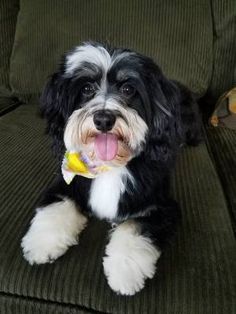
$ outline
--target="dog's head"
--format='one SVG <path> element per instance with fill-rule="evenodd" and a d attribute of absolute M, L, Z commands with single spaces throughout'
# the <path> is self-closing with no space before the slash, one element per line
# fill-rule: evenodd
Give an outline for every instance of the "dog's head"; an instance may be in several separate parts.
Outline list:
<path fill-rule="evenodd" d="M 85 43 L 64 56 L 59 71 L 52 75 L 45 88 L 41 99 L 43 115 L 48 119 L 48 131 L 53 136 L 55 152 L 61 157 L 65 149 L 89 152 L 95 152 L 98 158 L 110 164 L 119 165 L 124 165 L 133 158 L 144 152 L 152 159 L 162 158 L 166 153 L 166 145 L 169 145 L 169 141 L 174 140 L 176 131 L 176 104 L 179 100 L 179 91 L 175 84 L 165 78 L 160 69 L 151 59 L 140 54 L 126 49 L 110 49 L 100 44 Z"/>

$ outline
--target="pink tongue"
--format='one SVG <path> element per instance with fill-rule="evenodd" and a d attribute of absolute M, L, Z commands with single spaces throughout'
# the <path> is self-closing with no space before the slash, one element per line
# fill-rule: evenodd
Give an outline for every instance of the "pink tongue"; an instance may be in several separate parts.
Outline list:
<path fill-rule="evenodd" d="M 114 159 L 117 153 L 118 147 L 118 139 L 116 135 L 115 134 L 107 133 L 101 133 L 96 136 L 95 143 L 95 152 L 98 158 L 102 160 L 106 161 Z"/>

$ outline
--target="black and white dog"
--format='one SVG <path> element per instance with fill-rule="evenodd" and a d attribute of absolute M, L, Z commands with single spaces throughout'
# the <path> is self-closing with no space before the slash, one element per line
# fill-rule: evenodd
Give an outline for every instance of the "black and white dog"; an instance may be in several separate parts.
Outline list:
<path fill-rule="evenodd" d="M 145 279 L 154 277 L 156 263 L 166 245 L 175 231 L 179 215 L 177 203 L 169 197 L 169 179 L 181 144 L 197 144 L 200 132 L 198 112 L 196 104 L 190 92 L 183 86 L 176 82 L 167 79 L 152 59 L 127 49 L 112 49 L 97 43 L 85 43 L 64 56 L 61 66 L 48 82 L 42 96 L 42 111 L 48 122 L 48 133 L 53 137 L 53 149 L 61 161 L 66 150 L 76 149 L 80 151 L 96 146 L 100 158 L 112 168 L 93 179 L 76 176 L 68 186 L 60 174 L 55 183 L 44 193 L 30 227 L 22 242 L 24 256 L 30 264 L 41 264 L 53 261 L 65 253 L 69 247 L 76 244 L 79 235 L 86 226 L 90 214 L 114 224 L 103 260 L 104 271 L 110 287 L 118 293 L 125 295 L 133 295 L 144 287 Z M 101 134 L 109 134 L 107 142 Z M 106 145 L 106 152 L 102 151 Z"/>

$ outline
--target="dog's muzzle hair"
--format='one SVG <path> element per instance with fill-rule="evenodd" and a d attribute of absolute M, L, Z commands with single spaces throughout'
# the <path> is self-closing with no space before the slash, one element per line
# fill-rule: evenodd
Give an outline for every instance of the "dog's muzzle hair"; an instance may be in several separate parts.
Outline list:
<path fill-rule="evenodd" d="M 145 142 L 145 138 L 148 128 L 145 122 L 138 114 L 135 110 L 126 106 L 125 102 L 115 96 L 106 97 L 104 96 L 98 95 L 79 109 L 75 110 L 69 118 L 64 133 L 64 141 L 67 150 L 74 150 L 87 152 L 92 158 L 94 153 L 93 150 L 94 140 L 97 134 L 109 132 L 116 135 L 118 139 L 118 151 L 116 157 L 108 164 L 117 165 L 126 164 L 132 157 L 136 156 L 140 153 Z"/>

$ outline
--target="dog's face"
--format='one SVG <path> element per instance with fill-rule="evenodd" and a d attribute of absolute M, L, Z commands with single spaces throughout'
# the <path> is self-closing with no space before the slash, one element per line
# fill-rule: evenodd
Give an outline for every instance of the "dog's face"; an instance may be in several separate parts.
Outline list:
<path fill-rule="evenodd" d="M 107 49 L 102 45 L 89 43 L 78 47 L 64 57 L 60 70 L 54 74 L 46 87 L 42 97 L 43 110 L 48 120 L 49 133 L 53 134 L 55 147 L 59 151 L 64 149 L 71 150 L 84 151 L 92 158 L 97 158 L 111 165 L 124 165 L 145 150 L 155 136 L 160 135 L 160 129 L 166 128 L 172 115 L 172 102 L 171 98 L 173 93 L 173 86 L 166 80 L 158 67 L 152 60 L 133 51 L 121 49 Z M 167 90 L 162 89 L 164 84 Z"/>
<path fill-rule="evenodd" d="M 144 87 L 144 83 L 140 75 L 140 70 L 137 57 L 130 52 L 122 52 L 114 51 L 110 54 L 104 47 L 100 46 L 85 45 L 77 49 L 66 57 L 65 66 L 65 77 L 75 79 L 78 90 L 78 94 L 74 110 L 69 119 L 65 129 L 64 140 L 66 148 L 70 150 L 73 149 L 85 151 L 92 154 L 106 162 L 116 164 L 126 164 L 128 160 L 139 153 L 142 149 L 148 128 L 147 111 L 142 95 L 147 93 Z"/>

